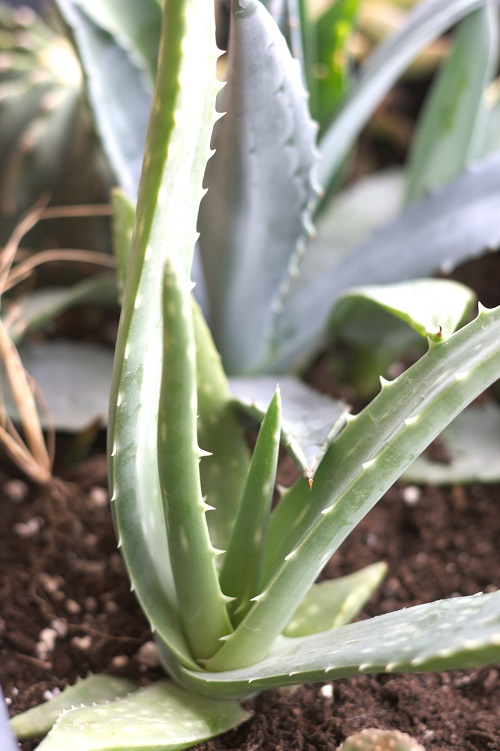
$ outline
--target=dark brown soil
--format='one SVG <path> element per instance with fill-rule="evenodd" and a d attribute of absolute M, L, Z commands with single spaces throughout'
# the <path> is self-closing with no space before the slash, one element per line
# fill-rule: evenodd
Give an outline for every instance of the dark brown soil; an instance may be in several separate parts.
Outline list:
<path fill-rule="evenodd" d="M 159 669 L 146 667 L 138 649 L 152 637 L 129 587 L 116 546 L 105 491 L 105 457 L 100 455 L 81 467 L 72 487 L 58 487 L 50 493 L 30 489 L 25 500 L 16 499 L 26 486 L 12 483 L 6 476 L 0 477 L 0 545 L 1 679 L 12 714 L 39 703 L 52 691 L 91 671 L 136 676 L 145 684 L 162 674 Z M 335 749 L 347 735 L 366 727 L 397 728 L 414 736 L 430 751 L 498 751 L 500 747 L 500 670 L 493 666 L 482 670 L 441 674 L 365 676 L 333 683 L 333 690 L 312 684 L 295 690 L 265 692 L 253 701 L 254 716 L 245 726 L 203 746 L 207 751 L 240 750 Z M 500 586 L 498 543 L 500 536 L 500 486 L 417 490 L 398 485 L 374 508 L 325 569 L 328 576 L 337 576 L 383 558 L 389 563 L 389 573 L 377 596 L 368 604 L 364 617 L 443 597 L 493 590 Z M 39 644 L 42 630 L 54 626 L 62 630 L 53 650 L 44 654 Z M 37 742 L 24 742 L 21 749 L 31 751 Z"/>

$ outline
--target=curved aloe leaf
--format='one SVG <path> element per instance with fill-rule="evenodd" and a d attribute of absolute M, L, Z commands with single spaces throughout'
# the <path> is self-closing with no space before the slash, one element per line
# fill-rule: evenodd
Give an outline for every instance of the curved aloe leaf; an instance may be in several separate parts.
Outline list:
<path fill-rule="evenodd" d="M 484 6 L 487 0 L 428 0 L 417 5 L 407 16 L 404 26 L 379 47 L 366 65 L 357 83 L 352 86 L 346 99 L 338 111 L 332 124 L 321 139 L 320 148 L 323 157 L 318 168 L 318 179 L 326 189 L 330 186 L 342 161 L 361 130 L 383 97 L 416 55 L 431 41 L 436 38 L 470 12 Z"/>
<path fill-rule="evenodd" d="M 133 680 L 105 675 L 93 675 L 79 680 L 74 685 L 66 687 L 61 693 L 50 700 L 22 713 L 12 718 L 11 725 L 19 740 L 37 737 L 48 733 L 62 712 L 69 710 L 75 707 L 105 704 L 126 696 L 138 688 L 137 682 Z"/>
<path fill-rule="evenodd" d="M 489 311 L 481 310 L 476 319 L 443 342 L 433 345 L 425 356 L 393 382 L 385 384 L 378 396 L 358 415 L 350 420 L 328 451 L 318 469 L 312 491 L 302 479 L 282 498 L 272 515 L 264 566 L 263 586 L 247 616 L 206 666 L 213 671 L 227 670 L 256 662 L 265 656 L 274 640 L 285 627 L 293 602 L 298 605 L 325 564 L 348 534 L 417 456 L 461 410 L 500 375 L 500 307 Z"/>
<path fill-rule="evenodd" d="M 419 334 L 436 342 L 446 338 L 454 332 L 470 311 L 475 301 L 475 294 L 466 286 L 453 281 L 434 279 L 419 279 L 409 282 L 403 282 L 392 285 L 374 285 L 350 290 L 339 297 L 329 323 L 335 330 L 350 325 L 356 309 L 379 307 L 408 324 Z M 356 339 L 356 331 L 351 330 L 347 337 Z M 372 346 L 377 347 L 378 342 L 375 338 Z M 360 331 L 360 334 L 366 342 L 365 333 Z M 367 312 L 366 320 L 371 314 Z"/>
<path fill-rule="evenodd" d="M 210 326 L 227 371 L 237 373 L 250 370 L 261 358 L 266 347 L 272 347 L 274 320 L 287 293 L 289 282 L 304 250 L 308 227 L 308 213 L 315 196 L 311 173 L 315 160 L 315 128 L 308 114 L 305 94 L 297 61 L 293 60 L 274 21 L 261 4 L 253 0 L 244 4 L 234 0 L 232 13 L 227 84 L 221 94 L 219 108 L 226 113 L 216 125 L 212 142 L 217 151 L 207 166 L 206 183 L 208 191 L 201 204 L 199 221 L 201 255 L 207 284 Z M 258 284 L 249 284 L 249 280 L 258 280 Z"/>
<path fill-rule="evenodd" d="M 484 90 L 494 71 L 498 55 L 498 10 L 496 2 L 489 2 L 486 6 L 477 10 L 461 22 L 452 51 L 440 70 L 438 78 L 425 104 L 424 112 L 416 130 L 408 164 L 408 180 L 406 197 L 408 202 L 419 198 L 431 189 L 445 184 L 462 173 L 467 167 L 479 141 L 485 124 L 481 104 Z"/>
<path fill-rule="evenodd" d="M 180 274 L 189 276 L 196 239 L 196 216 L 202 193 L 202 175 L 210 152 L 209 142 L 215 116 L 215 96 L 219 87 L 215 78 L 216 57 L 213 5 L 202 0 L 177 0 L 165 4 L 157 79 L 148 134 L 135 229 L 118 337 L 111 395 L 109 425 L 110 483 L 114 520 L 133 587 L 152 626 L 184 664 L 193 664 L 179 621 L 176 596 L 169 559 L 159 482 L 156 452 L 158 409 L 162 363 L 162 284 L 165 261 L 173 258 Z"/>
<path fill-rule="evenodd" d="M 277 654 L 244 668 L 215 673 L 181 670 L 180 674 L 188 686 L 200 693 L 231 697 L 236 697 L 267 688 L 313 681 L 337 679 L 361 674 L 438 671 L 492 664 L 500 659 L 500 592 L 453 598 L 404 609 L 319 634 L 293 639 L 281 638 L 277 644 Z"/>
<path fill-rule="evenodd" d="M 250 715 L 236 702 L 200 696 L 188 692 L 168 681 L 160 681 L 136 692 L 129 697 L 112 702 L 104 706 L 92 706 L 70 710 L 63 714 L 47 737 L 38 747 L 40 751 L 66 751 L 71 748 L 77 751 L 170 751 L 186 748 L 201 742 L 232 728 L 247 720 Z"/>

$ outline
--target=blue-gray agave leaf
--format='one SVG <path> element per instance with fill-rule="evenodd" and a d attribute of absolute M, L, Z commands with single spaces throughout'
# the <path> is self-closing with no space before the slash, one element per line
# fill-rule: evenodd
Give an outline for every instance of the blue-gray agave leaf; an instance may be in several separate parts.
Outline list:
<path fill-rule="evenodd" d="M 316 351 L 324 333 L 324 322 L 334 302 L 343 291 L 361 284 L 387 284 L 432 274 L 440 270 L 448 272 L 461 263 L 489 249 L 497 249 L 500 243 L 500 230 L 498 220 L 498 209 L 500 198 L 500 156 L 475 165 L 466 173 L 445 187 L 414 204 L 396 219 L 372 234 L 355 249 L 341 255 L 332 253 L 331 266 L 325 264 L 325 248 L 328 244 L 328 234 L 322 234 L 323 221 L 318 223 L 318 237 L 308 248 L 307 281 L 298 279 L 286 301 L 278 329 L 280 348 L 274 354 L 274 359 L 266 364 L 266 369 L 282 370 L 294 366 Z M 314 268 L 318 261 L 321 265 L 321 273 L 315 275 Z"/>
<path fill-rule="evenodd" d="M 232 9 L 227 84 L 221 93 L 219 109 L 226 113 L 215 126 L 212 146 L 217 150 L 207 167 L 206 180 L 208 191 L 201 204 L 199 225 L 201 254 L 207 283 L 210 324 L 228 372 L 250 371 L 261 359 L 272 338 L 274 321 L 305 246 L 308 230 L 309 213 L 316 196 L 312 174 L 316 158 L 315 143 L 316 128 L 309 116 L 299 65 L 290 55 L 284 38 L 270 15 L 259 2 L 235 0 Z"/>

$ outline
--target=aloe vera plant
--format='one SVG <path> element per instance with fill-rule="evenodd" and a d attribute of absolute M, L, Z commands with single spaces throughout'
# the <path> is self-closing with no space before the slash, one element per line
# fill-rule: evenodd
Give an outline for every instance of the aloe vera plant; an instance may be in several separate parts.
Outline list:
<path fill-rule="evenodd" d="M 161 48 L 117 345 L 109 418 L 109 472 L 112 510 L 120 548 L 134 589 L 157 640 L 162 662 L 172 678 L 101 706 L 64 710 L 39 749 L 51 751 L 72 747 L 87 751 L 101 749 L 182 748 L 216 734 L 247 719 L 237 700 L 266 688 L 378 672 L 439 670 L 490 664 L 500 658 L 500 592 L 453 598 L 349 624 L 384 574 L 383 563 L 337 581 L 315 584 L 318 574 L 349 533 L 426 446 L 471 401 L 500 375 L 500 309 L 480 309 L 476 319 L 455 333 L 444 333 L 430 316 L 428 353 L 394 381 L 383 381 L 380 392 L 359 415 L 341 415 L 314 470 L 283 492 L 275 509 L 271 508 L 279 443 L 285 436 L 279 387 L 269 401 L 251 457 L 238 421 L 222 364 L 201 311 L 192 297 L 191 273 L 203 176 L 208 161 L 217 94 L 215 32 L 212 6 L 201 0 L 165 1 Z M 257 0 L 233 0 L 231 24 L 273 24 Z"/>

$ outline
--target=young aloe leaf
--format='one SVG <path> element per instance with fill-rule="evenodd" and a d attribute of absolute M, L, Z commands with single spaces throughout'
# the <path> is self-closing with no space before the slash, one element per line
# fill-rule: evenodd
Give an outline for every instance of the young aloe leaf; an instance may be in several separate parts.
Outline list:
<path fill-rule="evenodd" d="M 366 342 L 367 336 L 359 324 L 360 319 L 366 325 L 375 306 L 391 314 L 407 324 L 420 335 L 435 342 L 443 340 L 453 333 L 470 312 L 475 301 L 475 294 L 466 286 L 453 281 L 434 279 L 422 279 L 390 285 L 376 285 L 357 288 L 350 290 L 339 297 L 332 313 L 330 324 L 333 330 L 338 331 L 347 326 L 350 330 L 346 337 L 355 341 L 360 337 Z M 380 332 L 372 341 L 374 349 L 385 336 Z"/>
<path fill-rule="evenodd" d="M 383 561 L 368 566 L 351 574 L 331 580 L 325 580 L 312 586 L 283 632 L 284 636 L 294 638 L 306 636 L 338 628 L 348 623 L 356 617 L 366 602 L 378 587 L 387 572 L 387 566 Z"/>
<path fill-rule="evenodd" d="M 240 623 L 250 606 L 252 598 L 258 594 L 258 588 L 262 570 L 263 554 L 275 483 L 279 451 L 281 426 L 281 399 L 278 387 L 265 414 L 252 455 L 244 488 L 229 544 L 220 574 L 221 589 L 234 600 L 230 603 L 229 610 L 233 623 Z"/>
<path fill-rule="evenodd" d="M 483 103 L 484 130 L 482 138 L 477 145 L 477 158 L 482 159 L 500 152 L 500 79 L 496 79 L 488 88 L 484 94 Z"/>
<path fill-rule="evenodd" d="M 59 694 L 50 700 L 20 714 L 11 719 L 11 726 L 19 740 L 34 738 L 48 733 L 62 712 L 76 707 L 106 704 L 137 690 L 138 684 L 134 680 L 105 675 L 93 675 L 79 680 L 73 686 L 68 686 Z"/>
<path fill-rule="evenodd" d="M 112 211 L 113 249 L 117 262 L 117 275 L 120 300 L 122 300 L 123 296 L 133 234 L 135 215 L 135 204 L 125 192 L 119 188 L 115 188 L 112 192 L 111 200 L 112 202 Z"/>
<path fill-rule="evenodd" d="M 202 194 L 202 176 L 210 151 L 209 142 L 216 114 L 214 104 L 218 85 L 215 77 L 216 55 L 213 4 L 198 0 L 176 0 L 165 3 L 157 78 L 146 148 L 133 243 L 119 329 L 110 402 L 108 439 L 110 460 L 109 465 L 113 515 L 128 572 L 144 611 L 153 628 L 184 664 L 194 665 L 178 617 L 177 600 L 169 558 L 157 464 L 157 427 L 162 361 L 162 309 L 161 300 L 164 268 L 167 258 L 174 258 L 177 267 L 187 277 L 192 264 L 193 250 L 197 238 L 196 217 Z"/>
<path fill-rule="evenodd" d="M 319 634 L 291 639 L 280 638 L 276 645 L 276 654 L 246 667 L 217 673 L 180 671 L 185 683 L 197 692 L 230 697 L 236 697 L 267 688 L 323 680 L 330 680 L 363 674 L 436 671 L 463 669 L 496 663 L 500 657 L 500 592 L 463 597 L 457 597 L 404 609 Z"/>
<path fill-rule="evenodd" d="M 73 709 L 63 714 L 47 737 L 39 746 L 39 751 L 144 751 L 174 751 L 192 746 L 230 729 L 247 720 L 250 715 L 235 701 L 220 700 L 189 693 L 166 680 L 151 685 L 136 692 L 129 697 L 112 702 L 104 706 L 93 706 Z"/>
<path fill-rule="evenodd" d="M 246 478 L 249 460 L 249 451 L 242 428 L 239 424 L 226 377 L 218 353 L 215 348 L 211 334 L 198 306 L 193 302 L 193 315 L 196 343 L 197 368 L 198 432 L 198 444 L 212 456 L 206 457 L 200 464 L 200 475 L 205 501 L 213 510 L 207 516 L 211 539 L 215 547 L 226 550 Z"/>
<path fill-rule="evenodd" d="M 323 567 L 349 533 L 407 467 L 458 413 L 500 375 L 500 307 L 489 311 L 481 310 L 477 318 L 443 342 L 433 346 L 419 361 L 394 381 L 384 386 L 378 396 L 358 415 L 351 419 L 333 443 L 319 466 L 311 492 L 299 481 L 282 499 L 272 514 L 264 567 L 263 587 L 247 616 L 206 666 L 211 670 L 229 670 L 256 662 L 265 656 L 274 640 L 285 627 L 294 604 L 298 605 Z"/>
<path fill-rule="evenodd" d="M 318 180 L 327 189 L 332 182 L 342 161 L 353 144 L 357 136 L 384 96 L 416 55 L 431 41 L 436 38 L 466 15 L 484 6 L 487 0 L 429 0 L 416 6 L 408 13 L 404 26 L 380 45 L 365 67 L 357 83 L 352 86 L 347 97 L 338 112 L 332 124 L 320 141 L 320 149 L 323 157 L 318 167 Z"/>
<path fill-rule="evenodd" d="M 89 94 L 101 139 L 108 159 L 121 187 L 132 197 L 136 197 L 140 177 L 144 146 L 151 103 L 152 81 L 147 82 L 145 72 L 122 46 L 92 19 L 77 0 L 57 0 L 58 6 L 75 39 L 87 78 Z M 122 16 L 130 15 L 132 7 L 151 4 L 145 0 L 139 4 L 132 0 L 128 0 L 125 6 L 122 2 Z"/>
<path fill-rule="evenodd" d="M 497 156 L 475 166 L 468 172 L 437 192 L 412 205 L 397 219 L 374 233 L 354 250 L 339 257 L 333 254 L 330 267 L 322 264 L 318 273 L 314 269 L 314 256 L 310 257 L 311 271 L 307 284 L 304 279 L 297 282 L 286 301 L 280 327 L 280 349 L 266 366 L 275 370 L 298 365 L 315 352 L 324 338 L 324 324 L 332 305 L 341 293 L 348 289 L 359 285 L 361 279 L 367 284 L 391 283 L 428 275 L 440 269 L 449 272 L 460 263 L 477 255 L 486 249 L 496 249 L 500 243 L 500 232 L 497 214 L 500 197 L 500 158 Z"/>
<path fill-rule="evenodd" d="M 481 102 L 484 90 L 495 68 L 498 54 L 498 9 L 496 3 L 489 2 L 486 6 L 478 9 L 461 22 L 451 53 L 441 68 L 430 95 L 426 100 L 423 114 L 416 130 L 408 164 L 408 178 L 406 200 L 410 202 L 421 197 L 430 190 L 448 182 L 462 173 L 469 163 L 484 124 Z"/>
<path fill-rule="evenodd" d="M 333 399 L 316 391 L 306 384 L 291 376 L 283 376 L 279 379 L 283 405 L 281 425 L 281 441 L 294 460 L 297 466 L 306 478 L 312 480 L 318 465 L 330 444 L 344 425 L 347 406 L 343 401 Z M 257 376 L 247 378 L 239 377 L 230 379 L 230 386 L 235 404 L 243 411 L 259 422 L 263 419 L 270 399 L 276 384 L 276 378 L 269 376 Z"/>
<path fill-rule="evenodd" d="M 207 284 L 210 326 L 227 371 L 231 373 L 247 372 L 261 359 L 273 330 L 273 320 L 287 291 L 290 276 L 296 268 L 308 233 L 308 212 L 315 195 L 311 173 L 316 160 L 315 141 L 316 129 L 309 117 L 305 94 L 297 61 L 293 60 L 275 22 L 259 2 L 252 0 L 244 3 L 234 0 L 232 11 L 227 84 L 221 94 L 219 108 L 226 113 L 215 126 L 213 141 L 216 153 L 207 166 L 206 183 L 208 191 L 201 204 L 199 221 L 201 255 Z M 258 279 L 258 284 L 249 284 L 248 279 Z"/>
<path fill-rule="evenodd" d="M 439 439 L 446 455 L 446 460 L 442 462 L 435 461 L 430 456 L 422 455 L 404 472 L 403 479 L 408 482 L 437 485 L 446 484 L 458 484 L 476 482 L 498 482 L 500 478 L 500 409 L 493 403 L 478 405 L 472 405 L 465 410 L 440 434 Z"/>
<path fill-rule="evenodd" d="M 218 551 L 212 547 L 205 515 L 211 509 L 203 500 L 198 463 L 205 453 L 197 444 L 197 397 L 195 340 L 190 291 L 186 275 L 178 274 L 172 261 L 166 260 L 163 299 L 163 366 L 159 405 L 157 454 L 159 475 L 172 569 L 176 589 L 179 614 L 193 655 L 197 658 L 209 658 L 220 646 L 219 639 L 232 631 L 226 608 L 226 601 L 220 589 L 215 560 Z"/>

